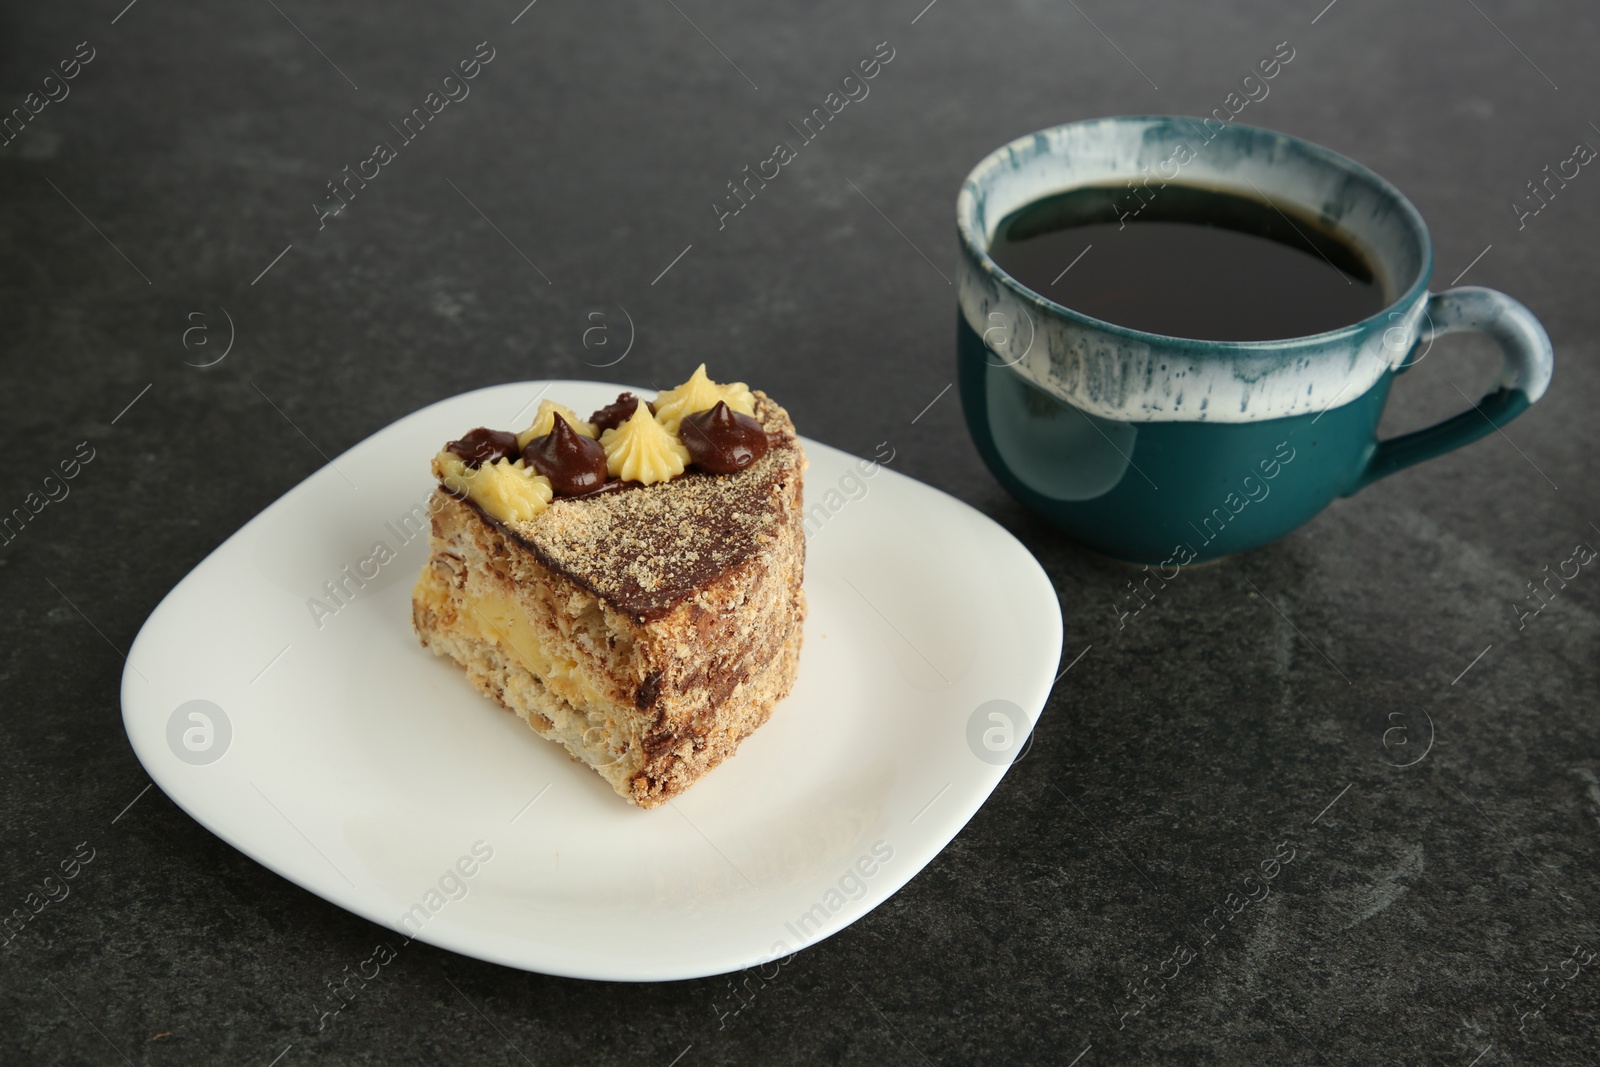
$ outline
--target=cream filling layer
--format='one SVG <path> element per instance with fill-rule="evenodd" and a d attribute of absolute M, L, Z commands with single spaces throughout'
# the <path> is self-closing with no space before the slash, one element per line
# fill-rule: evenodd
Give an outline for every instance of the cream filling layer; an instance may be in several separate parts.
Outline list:
<path fill-rule="evenodd" d="M 457 618 L 456 628 L 469 636 L 498 646 L 502 652 L 532 674 L 553 694 L 585 712 L 606 708 L 613 703 L 591 680 L 585 667 L 573 658 L 551 650 L 528 619 L 526 612 L 513 598 L 492 590 L 465 591 L 457 598 L 441 583 L 428 580 L 426 571 L 414 594 L 439 614 L 453 613 Z"/>
<path fill-rule="evenodd" d="M 583 669 L 568 658 L 547 654 L 521 608 L 508 597 L 492 593 L 474 598 L 456 596 L 431 568 L 425 568 L 414 591 L 414 598 L 438 617 L 453 619 L 446 630 L 453 640 L 493 646 L 509 665 L 523 669 L 554 703 L 543 698 L 531 702 L 511 684 L 503 687 L 502 696 L 535 732 L 566 747 L 573 755 L 599 773 L 626 797 L 627 783 L 642 761 L 642 751 L 630 751 L 628 736 L 603 709 L 611 705 L 600 699 L 597 689 L 583 678 Z"/>

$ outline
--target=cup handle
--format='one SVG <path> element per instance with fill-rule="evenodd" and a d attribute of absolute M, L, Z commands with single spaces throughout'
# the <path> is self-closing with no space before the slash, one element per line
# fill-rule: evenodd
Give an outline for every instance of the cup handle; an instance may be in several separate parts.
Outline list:
<path fill-rule="evenodd" d="M 1466 286 L 1430 295 L 1425 309 L 1426 327 L 1419 335 L 1417 344 L 1429 343 L 1439 335 L 1468 331 L 1483 333 L 1500 344 L 1504 362 L 1495 388 L 1473 408 L 1427 428 L 1378 442 L 1368 461 L 1342 495 L 1347 497 L 1389 474 L 1466 445 L 1511 421 L 1543 395 L 1553 372 L 1553 350 L 1546 331 L 1528 309 L 1515 299 L 1490 288 Z"/>

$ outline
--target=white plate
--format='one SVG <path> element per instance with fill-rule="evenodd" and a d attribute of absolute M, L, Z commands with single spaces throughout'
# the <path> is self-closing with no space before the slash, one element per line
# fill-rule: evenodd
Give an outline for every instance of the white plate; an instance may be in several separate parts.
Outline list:
<path fill-rule="evenodd" d="M 1034 558 L 1000 526 L 940 491 L 808 440 L 809 547 L 805 584 L 810 607 L 797 686 L 737 754 L 668 806 L 644 812 L 470 686 L 459 667 L 422 649 L 411 628 L 409 593 L 427 554 L 425 534 L 404 542 L 400 520 L 431 491 L 427 461 L 442 443 L 477 425 L 520 428 L 540 393 L 585 413 L 614 399 L 619 386 L 559 380 L 494 386 L 439 402 L 384 429 L 310 476 L 221 545 L 163 600 L 134 641 L 122 687 L 125 726 L 137 755 L 156 783 L 201 824 L 281 876 L 360 916 L 441 947 L 511 967 L 596 980 L 668 980 L 718 974 L 769 961 L 837 932 L 885 900 L 943 849 L 993 791 L 1044 705 L 1060 655 L 1062 628 L 1054 590 Z M 326 591 L 343 581 L 342 605 Z"/>

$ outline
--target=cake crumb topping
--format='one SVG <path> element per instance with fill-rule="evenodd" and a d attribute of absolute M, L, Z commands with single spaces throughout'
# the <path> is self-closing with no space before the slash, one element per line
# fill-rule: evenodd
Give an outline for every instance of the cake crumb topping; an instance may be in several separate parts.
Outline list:
<path fill-rule="evenodd" d="M 730 475 L 709 475 L 692 471 L 669 482 L 584 497 L 557 498 L 535 520 L 512 524 L 510 528 L 552 568 L 584 577 L 583 584 L 624 611 L 646 617 L 663 615 L 712 575 L 738 565 L 775 536 L 783 512 L 769 503 L 800 475 L 805 462 L 791 423 L 778 406 L 757 391 L 754 407 L 772 442 L 768 454 L 743 471 Z"/>

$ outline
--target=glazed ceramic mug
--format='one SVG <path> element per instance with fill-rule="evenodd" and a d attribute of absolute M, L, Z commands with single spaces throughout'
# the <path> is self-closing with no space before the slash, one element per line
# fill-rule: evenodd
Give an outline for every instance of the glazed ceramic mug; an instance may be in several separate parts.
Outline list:
<path fill-rule="evenodd" d="M 1268 543 L 1307 522 L 1327 505 L 1403 468 L 1468 444 L 1514 418 L 1544 394 L 1554 361 L 1546 331 L 1525 307 L 1497 290 L 1468 286 L 1430 294 L 1433 246 L 1418 210 L 1390 183 L 1353 161 L 1308 142 L 1259 128 L 1177 117 L 1123 117 L 1064 124 L 1018 140 L 987 156 L 968 176 L 958 196 L 958 381 L 968 427 L 986 464 L 1014 496 L 1076 540 L 1115 559 L 1176 566 L 1210 560 Z M 1137 187 L 1157 195 L 1163 181 L 1253 196 L 1309 217 L 1359 249 L 1372 266 L 1387 303 L 1382 311 L 1335 330 L 1286 340 L 1238 342 L 1194 340 L 1142 332 L 1090 317 L 1033 292 L 1002 270 L 988 252 L 1007 216 L 1042 198 L 1080 187 Z M 1480 331 L 1500 344 L 1504 364 L 1495 388 L 1474 407 L 1426 429 L 1382 441 L 1375 435 L 1394 377 L 1425 355 L 1435 336 L 1458 331 Z"/>

